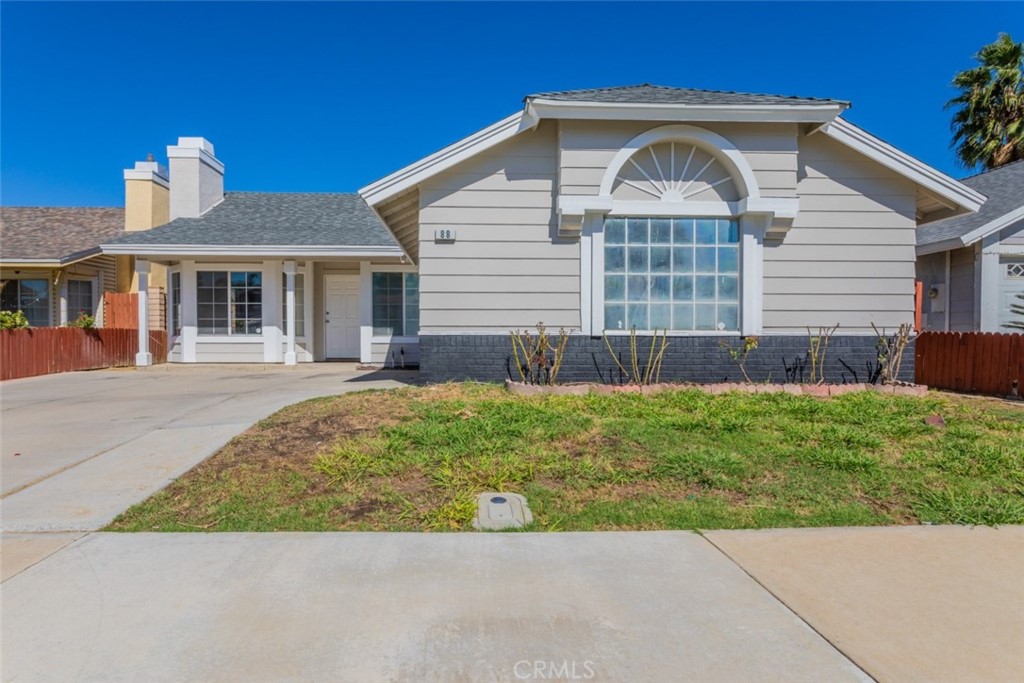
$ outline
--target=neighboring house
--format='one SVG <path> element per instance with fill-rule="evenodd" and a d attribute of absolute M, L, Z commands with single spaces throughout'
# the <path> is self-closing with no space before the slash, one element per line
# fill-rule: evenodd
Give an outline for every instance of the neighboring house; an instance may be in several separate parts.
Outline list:
<path fill-rule="evenodd" d="M 529 95 L 522 110 L 351 195 L 223 193 L 223 166 L 203 138 L 183 138 L 169 150 L 171 224 L 108 242 L 104 253 L 135 256 L 142 292 L 150 262 L 168 267 L 174 314 L 169 317 L 173 360 L 285 362 L 347 358 L 376 363 L 419 362 L 426 379 L 511 377 L 509 330 L 546 326 L 574 330 L 561 378 L 605 378 L 610 363 L 602 334 L 623 350 L 631 327 L 649 340 L 652 330 L 669 329 L 670 345 L 663 378 L 711 381 L 736 373 L 719 343 L 757 334 L 761 344 L 748 363 L 760 378 L 800 378 L 809 328 L 841 325 L 829 351 L 830 368 L 848 379 L 865 379 L 876 353 L 872 323 L 890 329 L 913 321 L 915 308 L 915 242 L 919 225 L 979 210 L 985 196 L 906 155 L 839 117 L 849 105 L 842 101 L 640 86 Z"/>
<path fill-rule="evenodd" d="M 1024 293 L 1024 161 L 1019 161 L 964 179 L 962 183 L 989 197 L 977 213 L 939 221 L 919 229 L 917 241 L 917 274 L 923 285 L 923 325 L 925 329 L 947 331 L 1013 332 L 1005 326 L 1011 319 L 1010 303 L 1019 301 L 1016 297 Z"/>
<path fill-rule="evenodd" d="M 100 325 L 103 320 L 102 294 L 116 289 L 116 267 L 114 257 L 100 253 L 100 243 L 123 234 L 125 214 L 122 208 L 2 207 L 0 211 L 0 309 L 7 311 L 21 310 L 33 327 L 62 325 L 74 321 L 81 312 L 93 316 Z"/>

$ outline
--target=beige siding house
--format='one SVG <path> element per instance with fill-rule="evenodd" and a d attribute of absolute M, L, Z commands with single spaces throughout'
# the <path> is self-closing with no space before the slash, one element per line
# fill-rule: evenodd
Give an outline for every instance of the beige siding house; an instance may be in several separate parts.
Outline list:
<path fill-rule="evenodd" d="M 114 257 L 100 253 L 100 243 L 123 233 L 124 211 L 118 208 L 70 207 L 1 207 L 0 212 L 0 309 L 7 311 L 22 310 L 33 327 L 57 326 L 72 322 L 82 313 L 93 316 L 99 325 L 103 323 L 102 295 L 117 290 L 117 269 Z"/>
<path fill-rule="evenodd" d="M 919 162 L 843 119 L 845 101 L 643 86 L 533 94 L 516 113 L 350 195 L 262 195 L 222 192 L 223 167 L 205 139 L 183 139 L 169 151 L 172 223 L 105 245 L 105 253 L 134 256 L 141 273 L 153 262 L 167 267 L 174 310 L 172 359 L 285 362 L 349 358 L 377 364 L 418 363 L 426 379 L 516 377 L 507 333 L 538 324 L 573 331 L 563 378 L 616 380 L 602 335 L 622 350 L 632 329 L 643 337 L 665 329 L 671 340 L 664 376 L 697 381 L 724 380 L 737 372 L 720 346 L 754 335 L 761 341 L 753 371 L 761 380 L 801 379 L 806 369 L 807 328 L 839 325 L 830 362 L 836 379 L 869 380 L 876 360 L 873 325 L 890 329 L 913 320 L 917 234 L 922 225 L 978 211 L 985 195 Z M 179 182 L 197 201 L 175 214 Z M 175 168 L 173 158 L 186 148 L 198 165 Z M 293 319 L 306 321 L 301 335 L 293 335 Z"/>
<path fill-rule="evenodd" d="M 924 288 L 923 323 L 926 329 L 949 331 L 1014 332 L 1007 325 L 1013 317 L 1010 305 L 1024 303 L 1018 297 L 1024 295 L 1024 162 L 1018 161 L 994 170 L 965 179 L 964 184 L 986 195 L 988 199 L 977 213 L 936 222 L 922 228 L 917 235 L 917 276 Z"/>

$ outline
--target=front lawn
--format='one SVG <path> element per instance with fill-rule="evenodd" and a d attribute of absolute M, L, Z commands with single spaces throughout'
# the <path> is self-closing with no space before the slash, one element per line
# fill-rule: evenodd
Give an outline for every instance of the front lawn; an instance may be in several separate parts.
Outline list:
<path fill-rule="evenodd" d="M 645 396 L 635 394 L 514 397 L 495 385 L 453 384 L 393 391 L 369 391 L 296 403 L 256 425 L 162 492 L 125 512 L 108 529 L 125 531 L 414 530 L 470 529 L 475 494 L 488 490 L 512 490 L 528 496 L 538 530 L 693 529 L 939 523 L 988 524 L 1024 523 L 1024 407 L 995 400 L 938 394 L 922 399 L 855 393 L 827 400 L 784 394 L 708 394 L 690 389 Z M 943 415 L 946 428 L 925 424 L 929 415 Z"/>

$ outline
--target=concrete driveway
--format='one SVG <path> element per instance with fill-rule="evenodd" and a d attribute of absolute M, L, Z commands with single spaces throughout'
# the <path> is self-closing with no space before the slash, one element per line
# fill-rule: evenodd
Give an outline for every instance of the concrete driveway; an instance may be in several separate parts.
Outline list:
<path fill-rule="evenodd" d="M 279 366 L 161 366 L 143 371 L 130 369 L 60 374 L 5 382 L 0 386 L 0 450 L 0 510 L 8 547 L 27 550 L 36 537 L 9 536 L 21 532 L 85 532 L 101 528 L 129 506 L 144 499 L 219 449 L 231 438 L 281 407 L 307 398 L 364 389 L 401 386 L 401 381 L 416 378 L 414 373 L 358 373 L 351 364 L 316 364 L 286 368 Z M 39 547 L 60 543 L 54 535 Z"/>

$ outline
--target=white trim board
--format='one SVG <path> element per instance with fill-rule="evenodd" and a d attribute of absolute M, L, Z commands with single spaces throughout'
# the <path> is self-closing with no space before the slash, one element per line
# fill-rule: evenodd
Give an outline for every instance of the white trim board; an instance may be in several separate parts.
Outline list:
<path fill-rule="evenodd" d="M 960 207 L 960 213 L 976 212 L 988 197 L 982 194 L 914 158 L 844 119 L 837 117 L 810 134 L 820 132 L 909 179 L 940 197 Z"/>
<path fill-rule="evenodd" d="M 400 247 L 374 246 L 294 245 L 212 245 L 178 244 L 155 245 L 118 243 L 101 245 L 103 254 L 153 256 L 261 256 L 277 258 L 291 258 L 335 256 L 376 257 L 404 257 L 404 252 Z"/>
<path fill-rule="evenodd" d="M 381 203 L 420 183 L 424 180 L 513 137 L 519 133 L 534 127 L 536 123 L 523 112 L 519 111 L 504 118 L 499 121 L 428 156 L 358 190 L 358 194 L 372 207 Z"/>
<path fill-rule="evenodd" d="M 527 101 L 526 111 L 533 119 L 565 119 L 663 121 L 779 122 L 818 123 L 831 121 L 850 105 L 831 103 L 716 105 L 705 105 L 674 103 L 641 103 L 572 101 L 541 98 L 532 98 Z"/>

